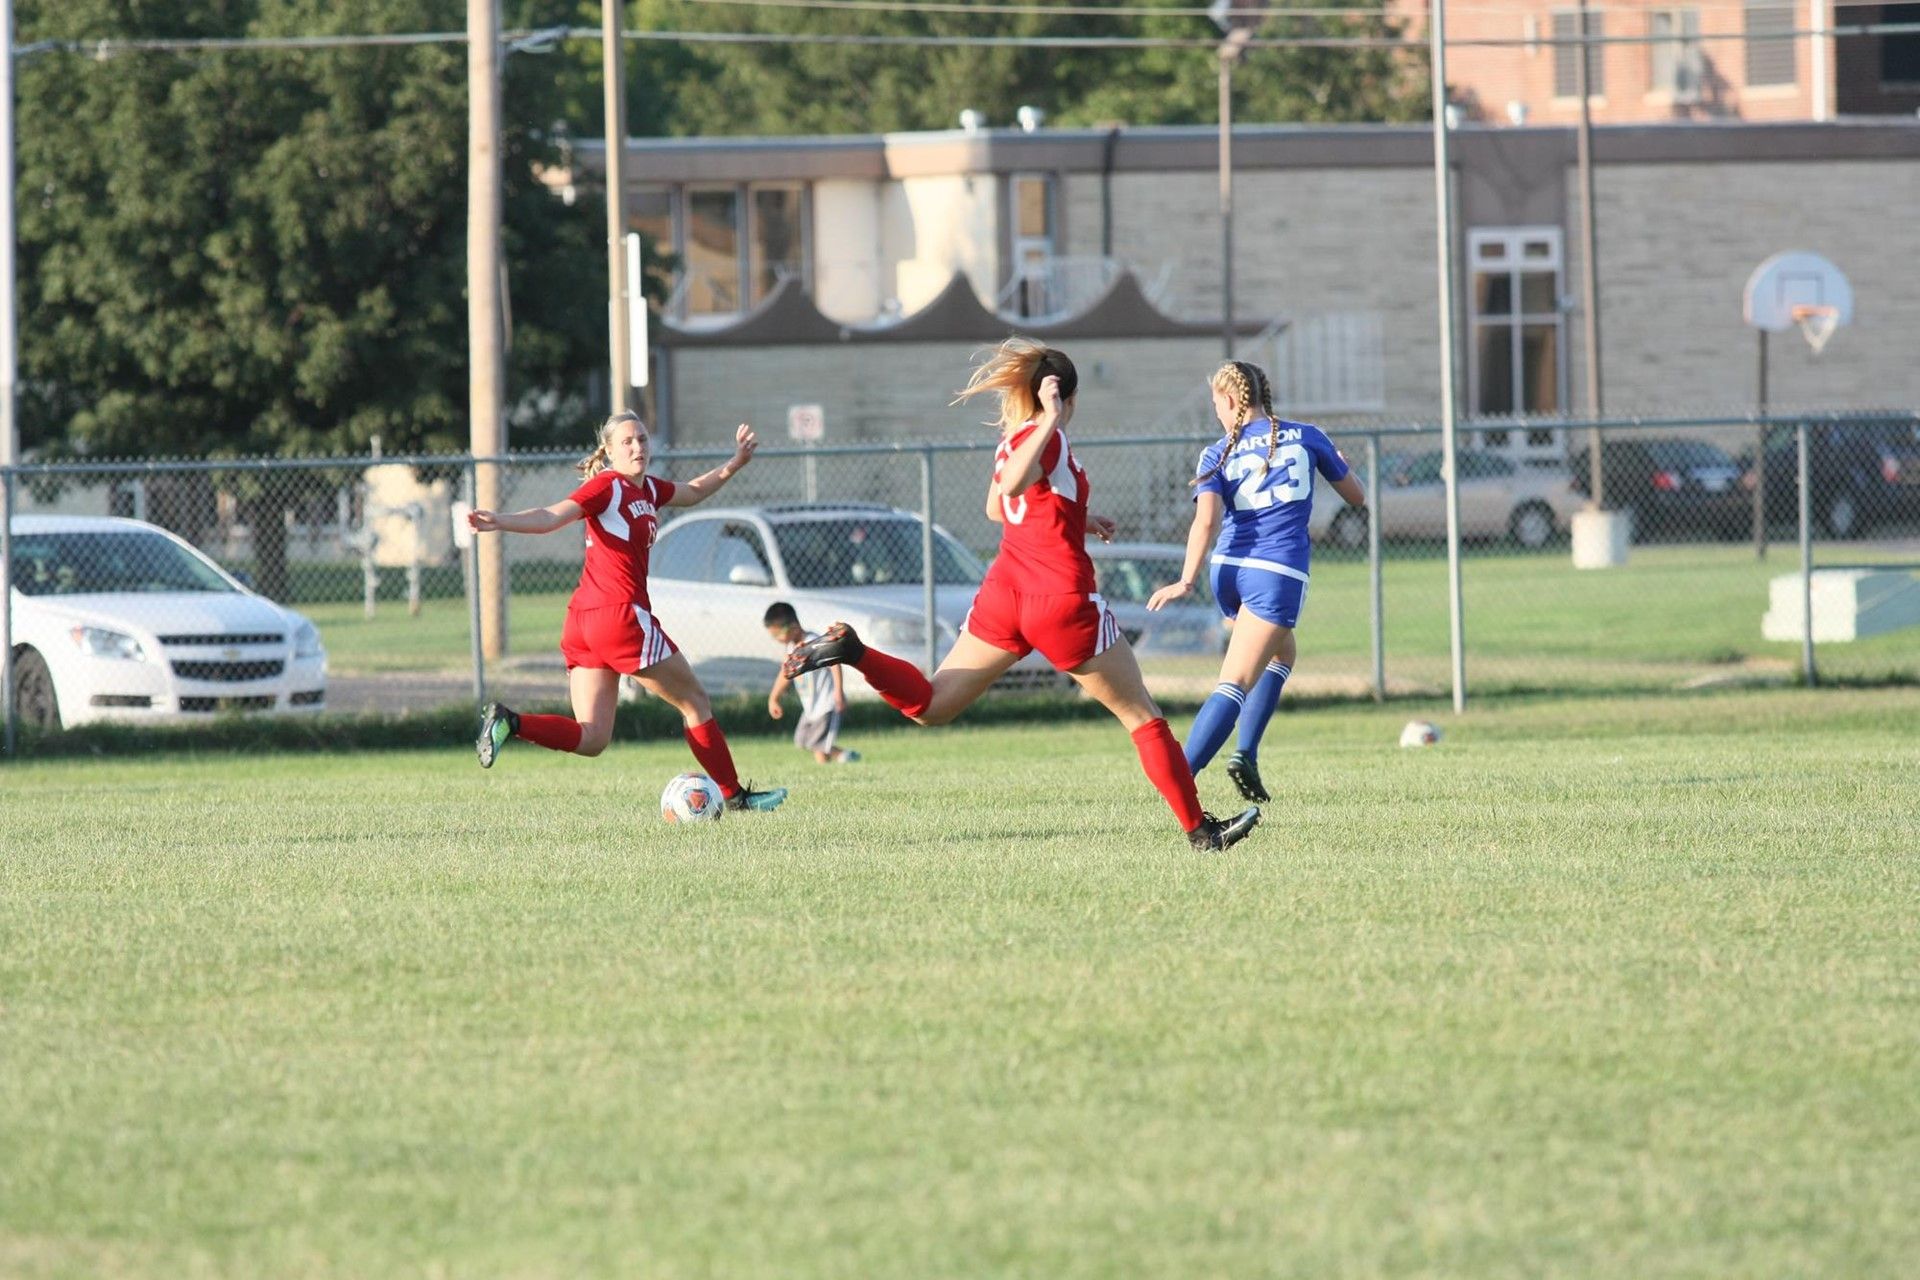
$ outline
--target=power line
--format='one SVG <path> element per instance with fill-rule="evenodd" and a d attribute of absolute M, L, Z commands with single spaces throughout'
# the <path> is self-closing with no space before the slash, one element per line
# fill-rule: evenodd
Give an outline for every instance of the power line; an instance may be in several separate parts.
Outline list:
<path fill-rule="evenodd" d="M 894 47 L 922 48 L 1135 49 L 1160 48 L 1217 51 L 1218 39 L 1127 36 L 1041 36 L 671 31 L 625 31 L 625 39 L 638 42 L 728 45 Z M 342 48 L 466 43 L 465 32 L 268 37 L 43 40 L 16 47 L 17 58 L 60 52 L 102 60 L 128 52 L 197 52 L 309 51 Z M 1492 37 L 1448 41 L 1448 48 L 1521 48 L 1622 44 L 1690 44 L 1793 41 L 1801 38 L 1920 34 L 1920 22 L 1836 25 L 1823 31 L 1805 28 L 1774 32 L 1701 32 L 1666 35 Z M 1417 36 L 1279 36 L 1251 38 L 1245 48 L 1426 49 L 1427 39 Z M 502 41 L 512 51 L 540 53 L 563 41 L 599 41 L 598 28 L 555 28 L 503 32 Z"/>
<path fill-rule="evenodd" d="M 976 16 L 1192 17 L 1241 16 L 1265 18 L 1351 18 L 1399 21 L 1404 17 L 1371 7 L 1292 7 L 1265 9 L 1230 9 L 1222 12 L 1201 8 L 1114 5 L 972 4 L 951 0 L 829 0 L 689 0 L 699 4 L 795 9 L 934 13 Z"/>

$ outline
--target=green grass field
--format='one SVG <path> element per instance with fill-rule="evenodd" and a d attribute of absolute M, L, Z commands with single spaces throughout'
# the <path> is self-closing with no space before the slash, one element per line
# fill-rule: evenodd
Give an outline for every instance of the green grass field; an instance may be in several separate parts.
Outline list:
<path fill-rule="evenodd" d="M 1761 639 L 1770 578 L 1798 570 L 1794 550 L 1776 548 L 1765 563 L 1741 546 L 1684 544 L 1635 548 L 1626 567 L 1597 573 L 1573 571 L 1564 548 L 1536 556 L 1477 550 L 1464 561 L 1463 576 L 1470 688 L 1479 690 L 1648 691 L 1676 689 L 1693 680 L 1746 671 L 1780 677 L 1798 672 L 1799 645 Z M 470 660 L 467 606 L 460 600 L 427 601 L 419 618 L 410 618 L 401 604 L 384 603 L 370 622 L 356 603 L 302 606 L 322 627 L 333 669 L 341 673 L 462 669 Z M 1449 628 L 1445 560 L 1395 547 L 1383 572 L 1386 664 L 1390 682 L 1445 689 L 1448 676 Z M 1369 582 L 1365 563 L 1322 556 L 1314 566 L 1312 589 L 1299 634 L 1301 676 L 1365 678 L 1371 671 Z M 1920 680 L 1920 633 L 1908 630 L 1818 649 L 1821 669 L 1839 678 Z M 556 649 L 567 596 L 563 593 L 515 594 L 509 612 L 513 652 L 540 655 Z M 1204 660 L 1150 663 L 1155 674 L 1191 677 L 1207 689 L 1218 663 Z M 1870 554 L 1859 548 L 1822 548 L 1829 558 L 1860 559 Z"/>
<path fill-rule="evenodd" d="M 737 743 L 747 773 L 795 787 L 786 809 L 678 832 L 652 816 L 657 789 L 688 761 L 677 741 L 626 744 L 591 762 L 518 747 L 484 774 L 462 741 L 436 752 L 26 762 L 0 769 L 0 1275 L 11 1277 L 1892 1276 L 1920 1258 L 1920 692 L 1897 689 L 1487 704 L 1426 753 L 1392 746 L 1408 708 L 1320 707 L 1279 717 L 1263 758 L 1284 792 L 1255 838 L 1223 856 L 1191 855 L 1109 723 L 862 733 L 867 765 L 822 770 L 776 738 Z M 1217 768 L 1202 796 L 1226 809 Z"/>

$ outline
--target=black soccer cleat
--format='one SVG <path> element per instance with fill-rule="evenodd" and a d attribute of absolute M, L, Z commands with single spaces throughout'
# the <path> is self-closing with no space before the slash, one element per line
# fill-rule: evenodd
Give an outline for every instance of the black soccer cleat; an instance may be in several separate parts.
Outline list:
<path fill-rule="evenodd" d="M 831 665 L 856 664 L 864 658 L 867 648 L 851 627 L 843 622 L 834 622 L 815 640 L 804 642 L 787 655 L 782 667 L 782 674 L 790 680 L 808 672 Z"/>
<path fill-rule="evenodd" d="M 482 768 L 490 768 L 507 739 L 519 731 L 519 716 L 498 702 L 492 702 L 484 709 L 476 742 L 476 751 Z"/>
<path fill-rule="evenodd" d="M 782 805 L 789 792 L 783 787 L 755 790 L 750 783 L 744 783 L 740 791 L 725 799 L 725 808 L 732 811 L 769 811 Z"/>
<path fill-rule="evenodd" d="M 1221 820 L 1208 813 L 1203 813 L 1202 823 L 1188 834 L 1191 845 L 1198 852 L 1222 851 L 1243 840 L 1261 820 L 1261 811 L 1256 807 L 1250 807 L 1231 819 Z"/>
<path fill-rule="evenodd" d="M 1247 801 L 1260 803 L 1271 802 L 1271 797 L 1261 779 L 1256 759 L 1240 752 L 1235 752 L 1230 758 L 1226 766 L 1227 775 Z"/>

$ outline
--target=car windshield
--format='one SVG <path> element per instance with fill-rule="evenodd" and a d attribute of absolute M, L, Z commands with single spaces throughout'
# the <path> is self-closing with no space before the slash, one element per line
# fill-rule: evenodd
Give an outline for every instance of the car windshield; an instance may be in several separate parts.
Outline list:
<path fill-rule="evenodd" d="M 1698 467 L 1727 468 L 1733 465 L 1730 458 L 1721 448 L 1707 441 L 1693 440 L 1673 440 L 1653 443 L 1648 450 L 1656 466 L 1663 468 L 1679 468 Z"/>
<path fill-rule="evenodd" d="M 233 592 L 236 588 L 208 562 L 160 533 L 115 530 L 94 532 L 35 533 L 16 535 L 13 541 L 12 585 L 26 595 L 70 595 L 100 593 Z"/>
<path fill-rule="evenodd" d="M 840 516 L 825 518 L 782 521 L 774 525 L 775 537 L 793 587 L 823 589 L 916 583 L 922 582 L 922 523 L 914 519 L 885 516 Z M 978 561 L 949 536 L 936 530 L 934 541 L 935 584 L 978 585 L 984 573 Z"/>
<path fill-rule="evenodd" d="M 1099 593 L 1110 603 L 1145 603 L 1157 589 L 1179 579 L 1183 566 L 1182 558 L 1174 556 L 1096 556 L 1093 560 Z M 1205 602 L 1211 599 L 1204 575 L 1195 585 L 1189 599 Z"/>

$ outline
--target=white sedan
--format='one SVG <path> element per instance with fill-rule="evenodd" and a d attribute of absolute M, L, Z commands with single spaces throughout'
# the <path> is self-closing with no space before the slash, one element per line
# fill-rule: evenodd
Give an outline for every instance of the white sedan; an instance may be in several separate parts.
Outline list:
<path fill-rule="evenodd" d="M 255 594 L 184 540 L 157 526 L 134 520 L 95 517 L 23 516 L 13 520 L 11 600 L 15 706 L 23 723 L 48 730 L 104 719 L 145 722 L 194 719 L 222 711 L 318 712 L 325 702 L 326 657 L 317 628 L 302 615 Z"/>

